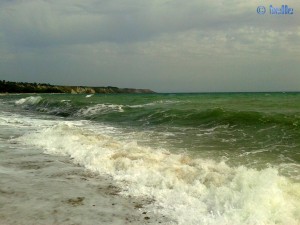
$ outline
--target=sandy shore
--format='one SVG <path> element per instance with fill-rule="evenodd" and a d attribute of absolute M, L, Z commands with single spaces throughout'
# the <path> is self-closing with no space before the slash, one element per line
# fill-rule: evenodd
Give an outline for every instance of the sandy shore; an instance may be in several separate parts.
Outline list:
<path fill-rule="evenodd" d="M 40 150 L 36 149 L 29 149 L 25 146 L 23 148 L 13 142 L 7 145 L 0 134 L 0 152 L 1 156 L 0 161 L 0 225 L 65 225 L 69 224 L 84 225 L 134 224 L 163 224 L 166 219 L 162 216 L 155 215 L 151 212 L 147 211 L 144 206 L 151 203 L 151 199 L 138 199 L 119 195 L 120 190 L 114 183 L 110 177 L 100 176 L 87 171 L 83 168 L 73 164 L 70 160 L 65 157 L 59 157 L 42 154 Z"/>

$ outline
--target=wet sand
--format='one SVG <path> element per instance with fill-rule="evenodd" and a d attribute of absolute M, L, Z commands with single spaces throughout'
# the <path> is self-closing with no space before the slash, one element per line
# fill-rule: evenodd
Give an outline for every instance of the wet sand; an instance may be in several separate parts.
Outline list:
<path fill-rule="evenodd" d="M 73 164 L 72 161 L 65 157 L 57 157 L 44 154 L 38 149 L 29 149 L 12 141 L 8 144 L 7 139 L 0 136 L 0 203 L 0 225 L 76 225 L 94 225 L 99 224 L 103 225 L 118 224 L 166 224 L 166 219 L 144 208 L 151 203 L 151 199 L 138 199 L 131 197 L 124 197 L 119 194 L 120 190 L 114 183 L 110 177 L 94 174 L 77 165 Z"/>

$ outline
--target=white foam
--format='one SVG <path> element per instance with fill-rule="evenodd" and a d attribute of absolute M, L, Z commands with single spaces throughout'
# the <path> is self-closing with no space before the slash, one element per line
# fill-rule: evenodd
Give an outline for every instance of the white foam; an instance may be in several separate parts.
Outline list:
<path fill-rule="evenodd" d="M 37 104 L 41 101 L 42 101 L 43 98 L 39 96 L 32 96 L 24 98 L 23 98 L 16 101 L 15 102 L 16 105 L 25 105 L 23 104 L 29 105 L 33 105 Z"/>
<path fill-rule="evenodd" d="M 211 160 L 191 159 L 187 155 L 173 154 L 163 149 L 153 149 L 149 147 L 140 146 L 134 142 L 125 142 L 104 134 L 97 134 L 83 128 L 78 127 L 70 122 L 66 123 L 61 122 L 54 126 L 35 133 L 28 134 L 22 137 L 21 141 L 44 148 L 47 154 L 69 155 L 77 163 L 93 171 L 111 175 L 119 184 L 125 195 L 144 196 L 152 197 L 156 200 L 152 210 L 162 213 L 175 220 L 177 224 L 191 225 L 195 224 L 212 225 L 273 225 L 277 224 L 286 225 L 299 225 L 300 217 L 300 183 L 293 183 L 286 178 L 278 175 L 278 171 L 274 168 L 270 168 L 260 171 L 243 167 L 234 168 L 230 167 L 223 162 L 218 163 Z"/>
<path fill-rule="evenodd" d="M 124 107 L 133 108 L 141 108 L 149 106 L 154 106 L 158 104 L 174 104 L 180 102 L 178 101 L 165 100 L 165 101 L 162 100 L 158 101 L 156 101 L 144 104 L 132 105 L 128 105 L 108 104 L 97 104 L 93 106 L 87 107 L 79 110 L 75 115 L 80 116 L 91 116 L 99 114 L 104 114 L 114 112 L 124 112 Z"/>
<path fill-rule="evenodd" d="M 132 108 L 141 108 L 149 106 L 153 106 L 157 103 L 153 102 L 151 103 L 142 104 L 136 105 L 127 105 L 127 107 Z"/>
<path fill-rule="evenodd" d="M 127 107 L 132 108 L 141 108 L 149 106 L 153 106 L 161 104 L 167 105 L 168 104 L 174 104 L 179 103 L 182 101 L 168 100 L 158 100 L 160 101 L 156 101 L 144 104 L 134 105 L 126 105 Z"/>
<path fill-rule="evenodd" d="M 290 175 L 288 176 L 294 179 L 295 180 L 300 181 L 300 165 L 296 163 L 292 162 L 290 163 L 282 163 L 279 165 L 279 169 L 281 172 L 282 173 Z"/>
<path fill-rule="evenodd" d="M 113 112 L 124 112 L 123 107 L 123 105 L 105 104 L 98 104 L 93 106 L 85 108 L 79 110 L 75 115 L 80 116 L 92 116 L 98 114 L 103 114 Z"/>

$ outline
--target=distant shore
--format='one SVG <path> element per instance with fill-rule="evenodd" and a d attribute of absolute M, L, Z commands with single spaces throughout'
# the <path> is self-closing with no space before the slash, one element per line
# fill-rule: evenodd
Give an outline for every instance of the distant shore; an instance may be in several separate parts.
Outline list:
<path fill-rule="evenodd" d="M 60 93 L 83 94 L 93 94 L 97 93 L 106 94 L 113 93 L 111 94 L 118 93 L 140 94 L 143 93 L 156 93 L 149 89 L 120 88 L 110 86 L 106 87 L 99 87 L 77 86 L 66 86 L 54 85 L 43 83 L 35 83 L 19 82 L 15 82 L 0 80 L 0 93 Z"/>

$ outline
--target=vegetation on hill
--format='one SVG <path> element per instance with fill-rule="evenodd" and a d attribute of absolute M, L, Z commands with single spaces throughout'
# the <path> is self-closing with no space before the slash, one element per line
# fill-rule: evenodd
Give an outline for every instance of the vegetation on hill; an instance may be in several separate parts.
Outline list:
<path fill-rule="evenodd" d="M 34 83 L 18 82 L 14 82 L 2 80 L 2 82 L 0 79 L 0 93 L 74 93 L 72 94 L 85 93 L 91 94 L 98 93 L 154 93 L 152 90 L 146 89 L 121 88 L 108 86 L 109 87 L 97 87 L 75 86 L 62 86 L 54 85 L 43 83 Z"/>

